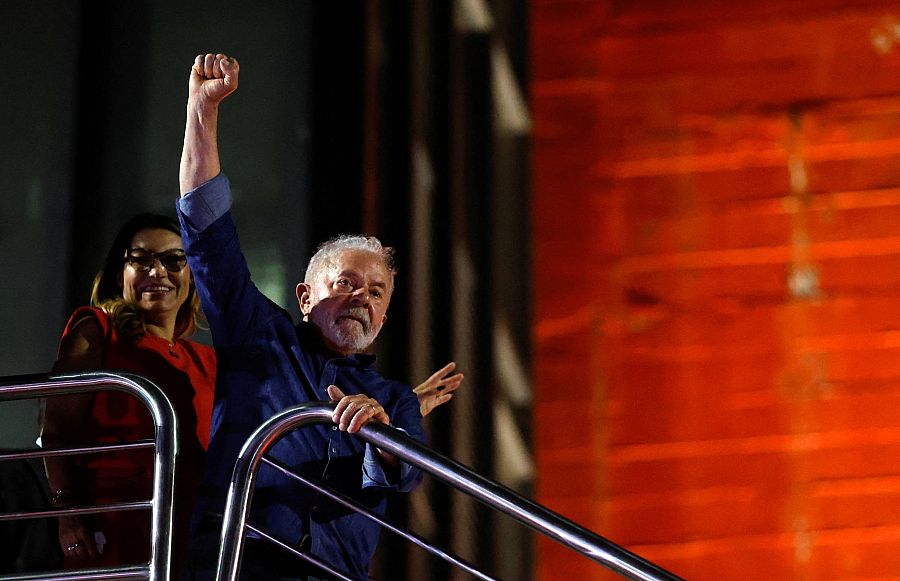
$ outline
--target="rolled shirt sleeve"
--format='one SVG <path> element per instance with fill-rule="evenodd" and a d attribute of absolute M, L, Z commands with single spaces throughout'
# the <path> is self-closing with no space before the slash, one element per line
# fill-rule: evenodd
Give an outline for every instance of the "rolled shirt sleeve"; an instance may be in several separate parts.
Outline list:
<path fill-rule="evenodd" d="M 231 209 L 233 202 L 229 180 L 224 173 L 219 173 L 217 176 L 208 181 L 182 196 L 177 203 L 178 211 L 185 217 L 184 224 L 195 233 L 202 232 Z"/>

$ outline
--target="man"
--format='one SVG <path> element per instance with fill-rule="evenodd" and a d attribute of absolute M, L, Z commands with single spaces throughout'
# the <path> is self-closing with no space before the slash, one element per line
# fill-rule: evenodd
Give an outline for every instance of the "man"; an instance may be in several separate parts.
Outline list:
<path fill-rule="evenodd" d="M 239 62 L 224 55 L 198 55 L 191 71 L 184 146 L 180 172 L 181 199 L 178 203 L 185 248 L 218 355 L 218 375 L 213 422 L 206 469 L 195 512 L 197 522 L 190 579 L 212 579 L 218 545 L 218 532 L 231 473 L 238 451 L 251 432 L 274 413 L 303 401 L 331 399 L 338 402 L 333 417 L 338 427 L 316 426 L 295 431 L 275 446 L 270 455 L 299 471 L 317 476 L 379 513 L 384 511 L 386 489 L 409 491 L 422 479 L 418 471 L 344 433 L 357 431 L 369 421 L 390 423 L 423 440 L 419 402 L 409 386 L 383 378 L 370 367 L 375 357 L 361 353 L 372 344 L 384 323 L 393 289 L 394 271 L 390 253 L 376 238 L 346 237 L 324 244 L 312 260 L 296 292 L 304 320 L 295 327 L 288 313 L 264 297 L 251 281 L 229 210 L 231 202 L 228 180 L 221 172 L 217 148 L 218 104 L 238 87 Z M 249 522 L 291 545 L 305 549 L 356 578 L 365 578 L 380 528 L 367 519 L 318 497 L 313 491 L 264 466 L 259 475 Z M 264 579 L 300 578 L 317 573 L 279 549 L 248 538 L 242 569 L 243 576 Z"/>

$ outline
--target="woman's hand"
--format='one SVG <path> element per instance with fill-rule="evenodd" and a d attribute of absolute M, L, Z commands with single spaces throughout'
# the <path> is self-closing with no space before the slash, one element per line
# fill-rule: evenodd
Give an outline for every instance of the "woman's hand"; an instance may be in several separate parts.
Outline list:
<path fill-rule="evenodd" d="M 59 519 L 59 539 L 63 554 L 66 558 L 91 559 L 95 559 L 98 555 L 93 535 L 85 526 L 83 520 L 78 516 L 61 516 Z"/>

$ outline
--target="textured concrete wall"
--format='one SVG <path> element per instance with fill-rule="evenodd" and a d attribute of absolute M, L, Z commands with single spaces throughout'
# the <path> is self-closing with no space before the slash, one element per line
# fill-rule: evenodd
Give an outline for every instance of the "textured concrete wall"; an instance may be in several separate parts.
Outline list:
<path fill-rule="evenodd" d="M 531 3 L 535 284 L 536 445 L 539 501 L 689 579 L 900 579 L 900 208 L 900 5 L 884 1 L 629 1 L 536 0 Z M 607 579 L 607 574 L 549 542 L 539 545 L 540 579 Z"/>

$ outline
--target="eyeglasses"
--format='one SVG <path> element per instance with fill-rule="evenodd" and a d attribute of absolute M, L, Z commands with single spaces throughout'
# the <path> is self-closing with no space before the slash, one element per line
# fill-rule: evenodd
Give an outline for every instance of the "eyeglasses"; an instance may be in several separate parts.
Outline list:
<path fill-rule="evenodd" d="M 129 250 L 123 261 L 137 270 L 144 271 L 149 271 L 158 260 L 162 267 L 171 273 L 176 273 L 180 271 L 185 267 L 187 262 L 185 254 L 183 250 L 177 249 L 170 250 L 158 253 L 154 252 L 150 252 L 143 249 L 135 248 Z"/>

